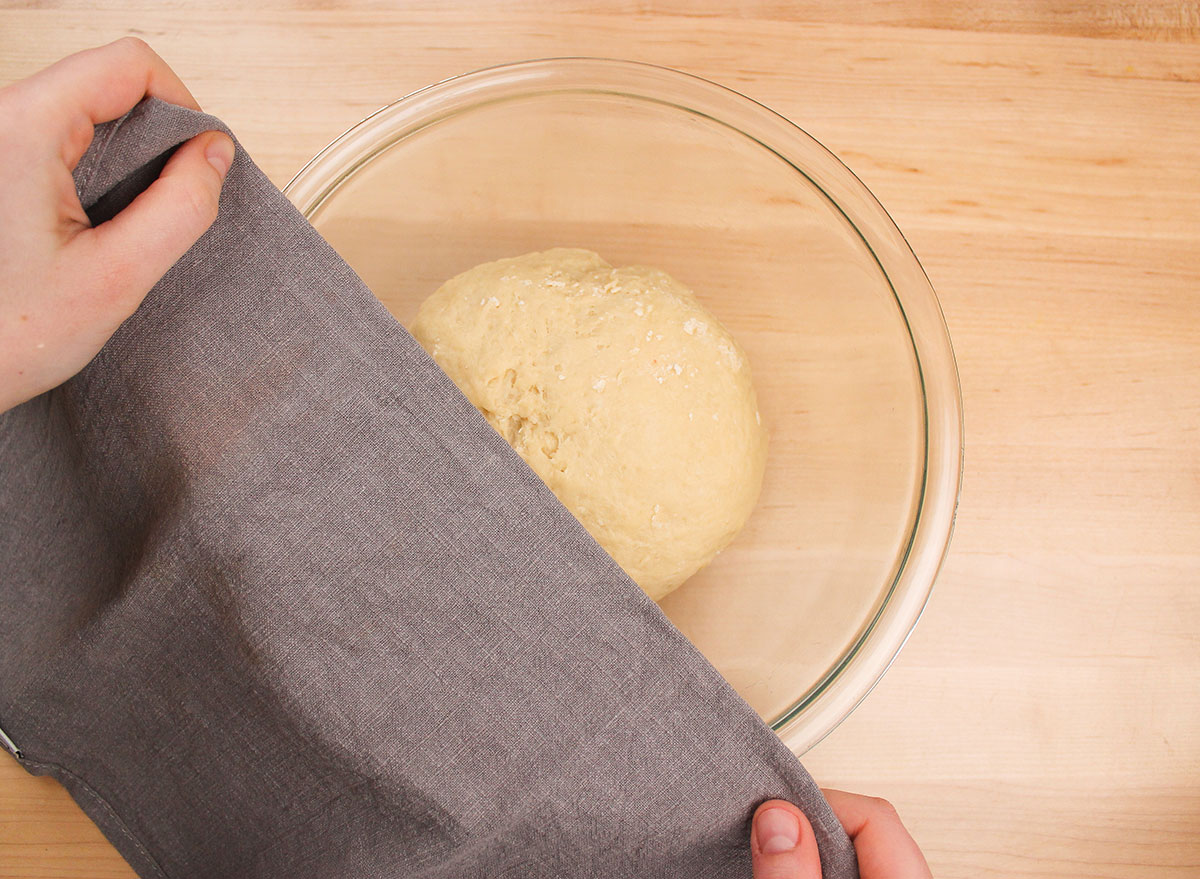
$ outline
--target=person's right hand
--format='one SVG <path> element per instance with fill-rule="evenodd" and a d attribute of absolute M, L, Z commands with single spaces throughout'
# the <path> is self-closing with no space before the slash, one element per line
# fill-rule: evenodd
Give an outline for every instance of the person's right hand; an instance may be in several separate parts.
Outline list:
<path fill-rule="evenodd" d="M 824 790 L 827 800 L 853 842 L 857 855 L 861 879 L 931 879 L 932 875 L 922 853 L 903 825 L 895 809 L 885 800 L 834 790 Z M 822 879 L 819 855 L 813 831 L 806 817 L 795 805 L 782 800 L 769 800 L 759 806 L 754 815 L 751 832 L 751 850 L 754 879 Z"/>

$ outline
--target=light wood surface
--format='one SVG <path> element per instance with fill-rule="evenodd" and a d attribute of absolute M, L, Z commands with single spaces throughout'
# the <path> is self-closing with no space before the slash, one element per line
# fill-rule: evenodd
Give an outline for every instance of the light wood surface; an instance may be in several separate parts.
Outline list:
<path fill-rule="evenodd" d="M 113 2 L 99 10 L 52 2 L 0 8 L 0 83 L 19 78 L 70 52 L 132 32 L 148 39 L 182 76 L 205 107 L 228 122 L 270 177 L 281 185 L 327 141 L 382 104 L 433 80 L 495 63 L 550 55 L 605 55 L 666 64 L 730 85 L 786 114 L 838 154 L 888 207 L 926 267 L 942 302 L 959 360 L 966 416 L 966 470 L 955 540 L 927 614 L 892 670 L 855 714 L 804 758 L 820 783 L 887 796 L 896 804 L 940 877 L 1179 877 L 1200 875 L 1200 287 L 1200 7 L 1195 3 L 994 3 L 975 10 L 938 2 L 835 4 L 767 2 L 476 3 L 270 2 L 251 10 L 216 4 Z M 0 877 L 130 877 L 130 871 L 55 783 L 30 777 L 0 758 Z"/>

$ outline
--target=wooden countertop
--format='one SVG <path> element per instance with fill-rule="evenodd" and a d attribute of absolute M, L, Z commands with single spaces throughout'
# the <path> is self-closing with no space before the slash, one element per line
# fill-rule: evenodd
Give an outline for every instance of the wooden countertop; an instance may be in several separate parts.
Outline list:
<path fill-rule="evenodd" d="M 885 680 L 851 718 L 804 758 L 820 783 L 887 796 L 898 806 L 939 877 L 1179 877 L 1200 875 L 1200 10 L 1194 2 L 993 2 L 973 11 L 942 2 L 831 4 L 742 0 L 726 11 L 714 0 L 647 2 L 415 2 L 394 10 L 378 1 L 265 0 L 254 12 L 229 3 L 113 1 L 100 12 L 86 4 L 7 3 L 0 13 L 0 84 L 22 77 L 70 52 L 133 32 L 147 39 L 183 77 L 204 107 L 227 121 L 271 178 L 281 186 L 315 151 L 367 113 L 417 87 L 471 69 L 524 58 L 576 54 L 616 56 L 668 65 L 730 85 L 786 114 L 838 154 L 887 206 L 921 258 L 941 299 L 959 360 L 966 417 L 966 471 L 954 543 L 925 618 Z M 27 776 L 6 756 L 0 759 L 0 877 L 130 877 L 132 873 L 55 782 Z"/>

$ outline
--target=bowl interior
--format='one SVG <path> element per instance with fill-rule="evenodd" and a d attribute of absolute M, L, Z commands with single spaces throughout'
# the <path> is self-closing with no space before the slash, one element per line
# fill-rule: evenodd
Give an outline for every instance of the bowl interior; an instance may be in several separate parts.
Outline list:
<path fill-rule="evenodd" d="M 689 286 L 746 349 L 771 440 L 762 497 L 745 530 L 713 563 L 662 602 L 663 611 L 764 718 L 810 744 L 815 730 L 799 729 L 820 695 L 844 670 L 878 622 L 901 576 L 921 508 L 926 464 L 926 398 L 914 339 L 896 291 L 863 233 L 799 165 L 734 124 L 681 101 L 629 88 L 598 88 L 594 81 L 492 91 L 373 121 L 342 138 L 342 155 L 306 171 L 308 191 L 300 200 L 310 220 L 400 321 L 409 324 L 422 300 L 447 279 L 483 261 L 559 246 L 592 248 L 614 265 L 643 264 L 661 268 Z"/>

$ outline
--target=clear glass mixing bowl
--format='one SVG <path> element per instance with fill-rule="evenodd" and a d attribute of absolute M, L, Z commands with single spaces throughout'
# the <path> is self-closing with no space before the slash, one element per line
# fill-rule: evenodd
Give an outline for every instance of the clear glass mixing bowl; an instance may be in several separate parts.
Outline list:
<path fill-rule="evenodd" d="M 809 748 L 852 711 L 885 672 L 918 620 L 947 547 L 957 498 L 961 463 L 961 405 L 952 350 L 936 297 L 920 265 L 892 220 L 860 181 L 820 144 L 778 114 L 738 93 L 678 71 L 627 62 L 573 58 L 525 62 L 467 74 L 419 91 L 377 112 L 337 139 L 305 166 L 284 191 L 402 323 L 411 321 L 420 302 L 445 280 L 481 262 L 557 246 L 588 247 L 615 265 L 642 264 L 661 268 L 691 287 L 747 350 L 771 443 L 762 496 L 744 531 L 713 563 L 662 602 L 663 611 L 798 754 Z"/>

